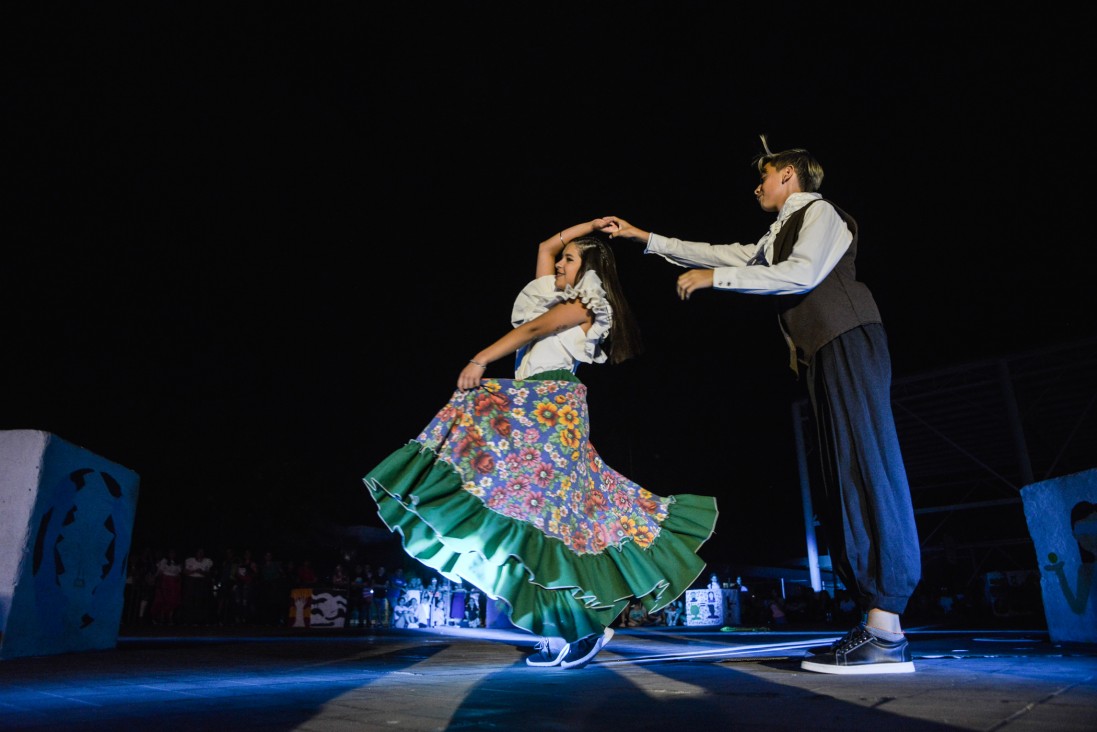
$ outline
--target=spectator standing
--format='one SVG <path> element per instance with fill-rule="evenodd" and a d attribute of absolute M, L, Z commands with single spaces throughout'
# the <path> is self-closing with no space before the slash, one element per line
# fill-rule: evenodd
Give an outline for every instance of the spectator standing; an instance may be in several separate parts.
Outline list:
<path fill-rule="evenodd" d="M 303 559 L 298 566 L 296 576 L 296 586 L 300 588 L 311 588 L 316 586 L 318 582 L 318 577 L 309 559 Z"/>
<path fill-rule="evenodd" d="M 215 567 L 213 576 L 215 577 L 214 588 L 216 615 L 217 622 L 221 625 L 232 624 L 235 619 L 234 576 L 238 562 L 234 548 L 226 548 L 219 566 Z"/>
<path fill-rule="evenodd" d="M 149 609 L 155 596 L 156 576 L 156 556 L 154 550 L 150 547 L 146 547 L 137 555 L 131 554 L 128 560 L 127 580 L 124 616 L 124 622 L 138 624 L 145 622 L 148 618 Z"/>
<path fill-rule="evenodd" d="M 275 556 L 272 550 L 267 549 L 264 553 L 262 561 L 259 565 L 257 589 L 257 611 L 259 623 L 270 625 L 282 625 L 286 620 L 288 612 L 289 590 L 287 579 L 283 565 Z"/>
<path fill-rule="evenodd" d="M 156 588 L 152 608 L 152 619 L 155 624 L 173 624 L 176 619 L 176 614 L 181 604 L 181 582 L 182 566 L 177 559 L 177 551 L 173 548 L 169 548 L 161 559 L 157 562 L 156 571 Z"/>
<path fill-rule="evenodd" d="M 373 589 L 372 600 L 369 607 L 369 621 L 370 627 L 386 627 L 389 622 L 389 601 L 388 596 L 390 585 L 387 569 L 384 565 L 380 565 L 374 574 L 372 585 Z"/>
<path fill-rule="evenodd" d="M 212 577 L 213 561 L 206 555 L 203 547 L 199 546 L 193 555 L 186 558 L 183 567 L 181 622 L 193 625 L 205 625 L 211 622 L 213 603 Z"/>
<path fill-rule="evenodd" d="M 784 626 L 787 622 L 787 618 L 784 603 L 778 591 L 775 589 L 771 591 L 771 596 L 767 603 L 768 608 L 770 615 L 770 621 L 773 626 Z"/>
<path fill-rule="evenodd" d="M 371 590 L 365 576 L 365 565 L 358 562 L 350 576 L 350 588 L 347 599 L 347 626 L 366 626 L 367 608 Z"/>
<path fill-rule="evenodd" d="M 234 622 L 238 624 L 249 624 L 255 621 L 256 595 L 256 588 L 258 573 L 258 566 L 253 557 L 251 549 L 245 549 L 236 564 L 232 574 L 233 583 L 232 588 L 234 612 Z"/>
<path fill-rule="evenodd" d="M 388 583 L 387 597 L 389 610 L 389 622 L 391 626 L 395 627 L 396 623 L 396 612 L 397 606 L 403 598 L 406 585 L 403 568 L 398 566 L 393 573 Z"/>

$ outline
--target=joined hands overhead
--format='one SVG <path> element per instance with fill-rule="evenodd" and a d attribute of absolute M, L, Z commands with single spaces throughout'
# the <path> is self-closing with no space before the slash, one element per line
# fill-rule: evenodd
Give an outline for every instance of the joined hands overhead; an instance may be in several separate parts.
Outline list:
<path fill-rule="evenodd" d="M 692 294 L 698 290 L 713 287 L 714 277 L 713 269 L 691 269 L 679 276 L 676 285 L 676 290 L 680 299 L 688 300 Z M 638 239 L 647 243 L 650 233 L 638 228 L 618 216 L 608 216 L 603 218 L 608 224 L 600 230 L 608 234 L 611 239 Z"/>

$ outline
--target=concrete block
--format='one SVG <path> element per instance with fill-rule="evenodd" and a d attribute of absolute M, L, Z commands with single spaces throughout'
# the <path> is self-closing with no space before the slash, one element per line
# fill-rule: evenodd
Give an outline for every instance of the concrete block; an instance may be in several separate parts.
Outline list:
<path fill-rule="evenodd" d="M 0 430 L 0 659 L 112 648 L 116 645 L 123 604 L 127 564 L 138 495 L 138 474 L 51 434 L 35 430 Z"/>
<path fill-rule="evenodd" d="M 1093 578 L 1097 567 L 1097 468 L 1032 484 L 1022 488 L 1021 492 L 1026 518 L 1037 556 L 1043 602 L 1050 636 L 1053 641 L 1097 643 L 1097 587 Z"/>

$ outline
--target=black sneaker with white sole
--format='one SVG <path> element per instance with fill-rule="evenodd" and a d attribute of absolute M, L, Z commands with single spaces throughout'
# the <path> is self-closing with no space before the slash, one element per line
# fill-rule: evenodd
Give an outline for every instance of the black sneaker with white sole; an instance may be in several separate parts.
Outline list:
<path fill-rule="evenodd" d="M 590 661 L 612 637 L 614 633 L 612 628 L 606 627 L 602 634 L 591 634 L 570 644 L 570 649 L 559 665 L 563 668 L 581 668 L 589 663 Z"/>
<path fill-rule="evenodd" d="M 834 674 L 863 674 L 910 673 L 915 671 L 908 642 L 905 638 L 895 642 L 886 641 L 874 635 L 861 623 L 840 640 L 830 650 L 805 657 L 800 665 L 802 669 L 815 672 Z"/>
<path fill-rule="evenodd" d="M 821 645 L 809 647 L 805 652 L 808 656 L 818 655 L 831 652 L 857 632 L 860 625 L 858 625 L 841 637 L 825 645 Z"/>
<path fill-rule="evenodd" d="M 526 664 L 530 666 L 541 667 L 550 667 L 559 665 L 570 650 L 570 644 L 565 643 L 554 649 L 550 638 L 541 638 L 536 647 L 535 652 L 525 659 Z"/>

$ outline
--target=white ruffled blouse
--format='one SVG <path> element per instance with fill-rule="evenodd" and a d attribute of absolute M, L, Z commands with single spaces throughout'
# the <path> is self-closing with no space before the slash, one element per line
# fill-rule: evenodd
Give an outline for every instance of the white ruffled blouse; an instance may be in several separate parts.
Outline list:
<path fill-rule="evenodd" d="M 555 275 L 547 275 L 537 278 L 526 285 L 516 298 L 512 311 L 512 325 L 516 327 L 541 315 L 557 304 L 578 298 L 594 315 L 594 323 L 586 332 L 578 325 L 567 330 L 535 341 L 518 352 L 515 379 L 523 379 L 549 370 L 562 369 L 575 371 L 579 363 L 603 363 L 608 359 L 601 346 L 612 325 L 612 309 L 608 301 L 600 279 L 594 271 L 587 271 L 575 286 L 568 286 L 563 290 L 555 289 Z"/>

